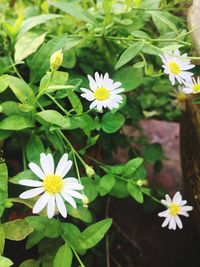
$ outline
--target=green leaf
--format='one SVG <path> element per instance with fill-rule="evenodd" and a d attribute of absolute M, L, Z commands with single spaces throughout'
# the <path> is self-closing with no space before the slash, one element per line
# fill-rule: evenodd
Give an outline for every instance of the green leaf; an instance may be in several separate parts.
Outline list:
<path fill-rule="evenodd" d="M 26 155 L 29 162 L 32 162 L 39 163 L 40 154 L 43 152 L 44 152 L 44 147 L 42 142 L 39 136 L 32 134 L 29 139 L 26 145 Z"/>
<path fill-rule="evenodd" d="M 25 170 L 21 172 L 18 173 L 18 174 L 13 177 L 9 179 L 9 183 L 10 182 L 14 184 L 19 184 L 19 181 L 23 179 L 27 179 L 38 180 L 37 176 L 30 170 L 28 169 L 26 170 Z"/>
<path fill-rule="evenodd" d="M 88 198 L 90 203 L 91 202 L 93 201 L 97 198 L 98 194 L 98 189 L 97 185 L 94 180 L 88 177 L 84 177 L 82 178 L 81 179 L 81 183 L 83 184 L 84 188 L 84 192 Z"/>
<path fill-rule="evenodd" d="M 111 191 L 115 184 L 115 177 L 113 175 L 109 174 L 108 174 L 104 176 L 100 179 L 99 184 L 99 192 L 101 196 L 103 196 L 107 194 Z"/>
<path fill-rule="evenodd" d="M 61 223 L 61 230 L 62 228 L 61 232 L 62 238 L 67 242 L 68 242 L 75 248 L 77 247 L 80 241 L 81 233 L 78 227 L 73 224 L 69 223 Z"/>
<path fill-rule="evenodd" d="M 1 121 L 0 124 L 0 129 L 5 130 L 10 130 L 17 131 L 22 130 L 27 128 L 31 128 L 33 127 L 33 123 L 32 122 L 29 118 L 17 115 L 13 115 L 13 116 L 8 117 Z"/>
<path fill-rule="evenodd" d="M 69 118 L 70 120 L 70 128 L 71 130 L 75 129 L 80 128 L 84 130 L 91 131 L 95 129 L 97 125 L 97 124 L 91 116 L 87 114 L 83 114 L 83 115 L 71 117 Z"/>
<path fill-rule="evenodd" d="M 130 194 L 137 202 L 141 203 L 145 202 L 144 201 L 143 195 L 139 187 L 138 186 L 133 184 L 133 181 L 128 181 L 127 186 L 128 191 Z"/>
<path fill-rule="evenodd" d="M 129 194 L 127 188 L 127 182 L 125 181 L 121 181 L 123 180 L 116 179 L 116 180 L 115 184 L 110 193 L 113 196 L 119 198 L 124 198 L 128 196 Z"/>
<path fill-rule="evenodd" d="M 72 263 L 73 255 L 70 247 L 66 242 L 64 245 L 59 248 L 54 258 L 53 263 L 53 267 L 71 267 Z"/>
<path fill-rule="evenodd" d="M 6 78 L 5 80 L 5 76 L 1 76 L 0 79 L 0 93 L 4 92 L 7 88 L 9 84 L 9 82 L 7 80 Z"/>
<path fill-rule="evenodd" d="M 40 267 L 40 264 L 38 260 L 31 259 L 27 259 L 29 260 L 26 260 L 19 265 L 19 267 Z"/>
<path fill-rule="evenodd" d="M 93 247 L 102 240 L 104 236 L 109 229 L 112 223 L 112 219 L 108 218 L 91 225 L 84 230 L 81 235 L 81 241 L 79 244 L 78 249 L 86 250 L 91 248 Z"/>
<path fill-rule="evenodd" d="M 139 53 L 142 49 L 144 45 L 144 43 L 142 42 L 137 42 L 127 48 L 122 54 L 116 64 L 115 67 L 116 71 L 118 69 L 127 63 L 131 60 L 137 55 L 139 54 Z"/>
<path fill-rule="evenodd" d="M 0 256 L 2 254 L 4 250 L 5 240 L 5 234 L 4 229 L 1 223 L 0 226 Z"/>
<path fill-rule="evenodd" d="M 20 27 L 18 35 L 19 38 L 31 29 L 37 26 L 47 22 L 47 21 L 61 17 L 61 15 L 53 14 L 47 14 L 43 15 L 40 15 L 31 17 L 24 20 Z"/>
<path fill-rule="evenodd" d="M 30 105 L 34 103 L 35 99 L 35 97 L 34 93 L 32 89 L 27 83 L 20 79 L 12 76 L 6 75 L 4 76 L 7 81 L 8 81 L 10 89 L 11 89 L 19 101 L 20 101 L 24 104 L 30 104 Z"/>
<path fill-rule="evenodd" d="M 74 110 L 77 114 L 81 114 L 83 111 L 83 107 L 81 102 L 78 96 L 71 90 L 69 90 L 68 97 L 71 104 Z"/>
<path fill-rule="evenodd" d="M 156 11 L 152 10 L 147 10 L 146 12 L 152 16 L 153 17 L 154 17 L 159 20 L 163 23 L 169 28 L 173 31 L 177 33 L 178 33 L 177 27 L 176 26 L 171 20 L 169 17 L 168 12 L 159 11 L 155 10 Z"/>
<path fill-rule="evenodd" d="M 77 205 L 77 209 L 75 209 L 70 205 L 67 206 L 67 211 L 69 215 L 73 217 L 81 220 L 86 223 L 90 223 L 92 220 L 92 216 L 90 211 L 86 208 L 85 208 L 81 205 Z"/>
<path fill-rule="evenodd" d="M 13 265 L 14 263 L 8 258 L 1 256 L 0 257 L 0 267 L 9 267 Z"/>
<path fill-rule="evenodd" d="M 102 2 L 103 8 L 105 12 L 105 13 L 107 17 L 110 13 L 110 11 L 115 1 L 116 0 L 103 0 Z"/>
<path fill-rule="evenodd" d="M 35 53 L 33 57 L 29 62 L 28 60 L 28 64 L 31 70 L 30 77 L 30 79 L 31 83 L 35 83 L 39 81 L 46 73 L 46 71 L 50 69 L 50 58 L 53 53 L 60 49 L 63 49 L 67 42 L 68 42 L 68 38 L 67 34 L 64 34 L 64 35 L 56 37 L 52 39 L 45 44 L 43 44 L 37 52 L 38 53 Z"/>
<path fill-rule="evenodd" d="M 79 6 L 72 3 L 56 2 L 49 2 L 49 4 L 55 7 L 56 7 L 66 13 L 72 16 L 78 18 L 76 19 L 81 20 L 94 24 L 96 24 L 96 20 L 85 10 L 83 9 Z"/>
<path fill-rule="evenodd" d="M 128 176 L 133 175 L 136 171 L 142 164 L 144 162 L 143 158 L 139 158 L 139 157 L 128 161 L 124 166 L 123 172 L 124 176 Z"/>
<path fill-rule="evenodd" d="M 25 239 L 33 230 L 33 228 L 25 221 L 27 220 L 21 219 L 16 219 L 16 220 L 4 223 L 3 225 L 2 223 L 4 230 L 5 234 L 5 238 L 10 240 L 19 241 Z"/>
<path fill-rule="evenodd" d="M 103 115 L 101 122 L 101 126 L 104 132 L 109 133 L 113 133 L 119 130 L 123 125 L 125 121 L 125 119 L 123 115 L 117 112 L 115 113 L 107 112 L 107 113 Z"/>
<path fill-rule="evenodd" d="M 56 125 L 64 129 L 69 129 L 70 127 L 70 123 L 69 119 L 65 117 L 58 112 L 54 110 L 45 110 L 37 113 L 36 114 L 36 120 L 37 120 L 42 123 L 43 120 L 44 121 L 51 124 Z M 41 120 L 42 118 L 42 121 Z"/>
<path fill-rule="evenodd" d="M 20 37 L 16 43 L 15 46 L 15 52 L 14 56 L 15 62 L 18 62 L 26 58 L 32 54 L 37 51 L 37 50 L 44 41 L 45 37 L 47 33 L 45 33 L 38 35 L 37 33 L 27 32 L 27 33 Z"/>
<path fill-rule="evenodd" d="M 60 230 L 60 222 L 54 218 L 50 219 L 48 217 L 44 216 L 29 216 L 25 218 L 26 221 L 30 227 L 39 232 L 44 236 L 47 237 L 52 238 L 56 238 L 59 236 Z"/>
<path fill-rule="evenodd" d="M 125 90 L 127 92 L 135 89 L 142 83 L 143 79 L 143 73 L 142 69 L 139 69 L 131 67 L 124 67 L 114 73 L 114 75 L 113 79 L 122 83 L 122 86 Z"/>
<path fill-rule="evenodd" d="M 8 172 L 7 167 L 5 163 L 1 163 L 0 166 L 0 217 L 1 217 L 5 208 L 5 202 L 8 196 Z"/>

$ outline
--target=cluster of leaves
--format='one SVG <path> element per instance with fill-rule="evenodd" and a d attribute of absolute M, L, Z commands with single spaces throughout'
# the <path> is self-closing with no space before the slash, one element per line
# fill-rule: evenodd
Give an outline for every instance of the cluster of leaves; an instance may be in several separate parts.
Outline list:
<path fill-rule="evenodd" d="M 145 162 L 154 163 L 160 161 L 163 156 L 160 146 L 151 144 L 144 148 L 143 157 L 140 150 L 133 145 L 131 140 L 120 131 L 124 124 L 136 125 L 147 114 L 169 119 L 177 118 L 179 114 L 172 110 L 168 93 L 171 89 L 160 70 L 160 60 L 158 54 L 168 50 L 173 50 L 189 44 L 184 22 L 167 11 L 176 5 L 177 1 L 148 0 L 126 1 L 109 0 L 97 1 L 27 1 L 1 1 L 0 27 L 0 145 L 3 149 L 6 161 L 16 158 L 16 163 L 9 163 L 9 176 L 15 175 L 9 181 L 11 195 L 8 196 L 8 176 L 6 163 L 0 163 L 0 254 L 3 253 L 5 239 L 20 241 L 28 237 L 26 244 L 27 249 L 37 244 L 40 256 L 38 260 L 26 260 L 19 267 L 72 266 L 73 255 L 75 255 L 80 265 L 84 266 L 79 256 L 84 254 L 101 240 L 111 226 L 112 220 L 108 218 L 97 222 L 94 205 L 86 209 L 79 202 L 77 210 L 67 207 L 72 222 L 68 223 L 53 219 L 49 220 L 44 216 L 29 216 L 11 221 L 7 221 L 12 203 L 21 203 L 32 209 L 34 201 L 27 201 L 17 198 L 19 187 L 15 186 L 21 178 L 35 178 L 27 166 L 29 161 L 38 163 L 40 152 L 51 151 L 57 159 L 67 151 L 72 159 L 78 159 L 83 184 L 90 203 L 95 202 L 97 198 L 109 195 L 119 198 L 132 197 L 139 203 L 144 203 L 144 194 L 151 196 L 152 191 L 147 188 Z M 96 72 L 105 73 L 105 69 L 111 75 L 114 81 L 120 81 L 125 91 L 123 104 L 119 108 L 104 112 L 103 114 L 88 110 L 88 103 L 80 98 L 80 87 L 88 87 L 87 75 Z M 130 153 L 130 159 L 127 163 L 111 166 L 113 153 L 119 145 L 126 146 Z M 50 68 L 50 56 L 59 49 L 63 49 L 63 61 L 60 69 L 51 73 Z M 96 173 L 93 177 L 85 177 L 85 170 L 81 168 L 81 163 L 86 170 L 89 163 L 93 165 Z M 0 255 L 0 266 L 9 267 L 13 263 L 7 258 Z M 86 228 L 81 232 L 76 225 L 81 225 L 79 221 L 86 223 Z"/>

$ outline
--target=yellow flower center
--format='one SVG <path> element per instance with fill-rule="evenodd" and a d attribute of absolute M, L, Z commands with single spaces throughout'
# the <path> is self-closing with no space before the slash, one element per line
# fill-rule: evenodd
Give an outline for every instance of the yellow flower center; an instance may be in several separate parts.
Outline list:
<path fill-rule="evenodd" d="M 109 98 L 109 91 L 108 89 L 103 87 L 100 87 L 96 89 L 94 93 L 94 97 L 98 100 L 101 101 L 105 100 Z"/>
<path fill-rule="evenodd" d="M 200 84 L 195 84 L 193 87 L 193 91 L 195 92 L 199 92 L 200 90 Z"/>
<path fill-rule="evenodd" d="M 178 92 L 176 96 L 177 100 L 182 103 L 186 101 L 187 97 L 185 94 L 186 93 L 180 92 Z"/>
<path fill-rule="evenodd" d="M 180 211 L 180 206 L 178 204 L 172 203 L 174 204 L 169 205 L 169 212 L 171 216 L 173 216 L 177 215 Z"/>
<path fill-rule="evenodd" d="M 60 192 L 62 190 L 63 184 L 63 180 L 61 176 L 58 176 L 54 174 L 50 175 L 49 175 L 45 177 L 43 181 L 43 185 L 45 189 L 45 191 L 51 194 L 55 194 Z"/>
<path fill-rule="evenodd" d="M 180 65 L 175 62 L 176 61 L 171 61 L 169 64 L 169 68 L 171 73 L 175 75 L 179 74 L 181 71 Z"/>

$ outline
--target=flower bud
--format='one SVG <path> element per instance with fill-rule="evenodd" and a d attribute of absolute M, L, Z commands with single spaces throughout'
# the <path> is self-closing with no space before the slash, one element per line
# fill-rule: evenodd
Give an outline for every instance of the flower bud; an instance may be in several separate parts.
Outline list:
<path fill-rule="evenodd" d="M 63 59 L 63 54 L 62 49 L 61 49 L 57 51 L 52 54 L 50 60 L 50 66 L 52 70 L 56 70 L 61 66 Z"/>
<path fill-rule="evenodd" d="M 84 208 L 88 208 L 89 200 L 87 196 L 85 194 L 82 200 L 83 206 Z"/>
<path fill-rule="evenodd" d="M 86 168 L 86 173 L 88 177 L 91 177 L 95 175 L 95 173 L 94 169 L 90 166 L 87 165 Z"/>
<path fill-rule="evenodd" d="M 145 179 L 140 179 L 138 180 L 137 180 L 136 184 L 138 185 L 136 186 L 142 187 L 143 186 L 147 186 L 148 185 L 148 181 Z"/>
<path fill-rule="evenodd" d="M 10 208 L 14 205 L 13 204 L 8 198 L 5 202 L 5 206 L 6 208 Z"/>

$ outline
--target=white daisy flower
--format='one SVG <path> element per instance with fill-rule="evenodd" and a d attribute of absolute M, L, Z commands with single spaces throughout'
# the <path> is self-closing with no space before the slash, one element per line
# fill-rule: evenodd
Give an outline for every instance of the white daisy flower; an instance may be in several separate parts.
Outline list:
<path fill-rule="evenodd" d="M 174 85 L 176 80 L 181 84 L 185 82 L 186 82 L 190 81 L 193 74 L 192 72 L 188 72 L 187 70 L 191 69 L 196 66 L 192 64 L 190 59 L 187 59 L 187 54 L 180 55 L 180 51 L 179 50 L 175 50 L 173 54 L 170 50 L 169 53 L 165 53 L 161 55 L 160 56 L 164 64 L 162 66 L 164 69 L 164 73 L 168 74 L 172 85 Z"/>
<path fill-rule="evenodd" d="M 98 72 L 96 72 L 95 75 L 95 79 L 89 75 L 88 75 L 90 90 L 85 88 L 81 88 L 82 93 L 81 96 L 89 101 L 93 101 L 90 105 L 90 109 L 97 107 L 98 111 L 102 111 L 102 109 L 108 107 L 111 111 L 113 108 L 117 108 L 119 107 L 119 103 L 122 103 L 123 99 L 121 95 L 118 94 L 124 91 L 124 89 L 120 87 L 122 83 L 118 82 L 114 82 L 111 78 L 110 80 L 109 76 L 107 72 L 103 77 L 102 73 L 100 76 Z"/>
<path fill-rule="evenodd" d="M 183 91 L 187 94 L 189 94 L 194 93 L 192 94 L 200 93 L 200 77 L 198 77 L 196 81 L 195 78 L 191 78 L 193 79 L 191 81 L 186 83 L 183 89 Z"/>
<path fill-rule="evenodd" d="M 164 211 L 159 213 L 158 216 L 161 217 L 165 217 L 165 219 L 162 225 L 162 227 L 167 227 L 165 226 L 169 225 L 168 228 L 171 229 L 176 230 L 176 226 L 178 226 L 181 230 L 183 226 L 181 221 L 179 217 L 179 215 L 182 215 L 187 217 L 189 216 L 188 211 L 190 211 L 194 208 L 191 206 L 186 205 L 187 201 L 186 200 L 182 200 L 182 195 L 178 191 L 174 196 L 172 200 L 169 196 L 170 195 L 166 195 L 164 200 L 161 200 L 162 204 L 165 204 L 163 205 L 167 206 L 167 210 Z"/>
<path fill-rule="evenodd" d="M 68 154 L 66 153 L 62 156 L 55 170 L 54 165 L 54 160 L 51 154 L 40 153 L 40 161 L 41 169 L 37 164 L 30 162 L 29 167 L 42 181 L 30 180 L 31 179 L 24 180 L 20 180 L 19 184 L 36 188 L 23 192 L 19 197 L 23 199 L 29 199 L 42 194 L 38 199 L 35 204 L 33 208 L 33 213 L 38 213 L 42 210 L 47 206 L 47 214 L 50 219 L 55 215 L 56 206 L 61 215 L 65 218 L 67 217 L 67 210 L 65 205 L 64 200 L 68 202 L 76 210 L 76 204 L 73 198 L 84 199 L 84 195 L 83 195 L 75 190 L 82 190 L 83 186 L 79 183 L 77 179 L 72 177 L 64 178 L 70 169 L 72 165 L 72 161 L 68 159 Z"/>

